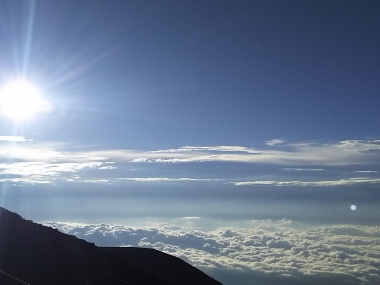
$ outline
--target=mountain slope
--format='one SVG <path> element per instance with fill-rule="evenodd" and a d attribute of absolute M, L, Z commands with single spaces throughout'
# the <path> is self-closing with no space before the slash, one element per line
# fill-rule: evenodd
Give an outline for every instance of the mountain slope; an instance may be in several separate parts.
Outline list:
<path fill-rule="evenodd" d="M 102 247 L 103 250 L 114 254 L 120 256 L 125 260 L 131 263 L 140 270 L 148 274 L 176 285 L 210 284 L 211 285 L 221 285 L 221 283 L 210 277 L 201 271 L 185 262 L 181 259 L 154 249 L 147 248 L 125 247 Z"/>
<path fill-rule="evenodd" d="M 173 273 L 170 268 L 177 270 L 183 269 L 184 276 L 190 275 L 199 276 L 192 284 L 216 285 L 221 284 L 188 264 L 182 266 L 183 261 L 174 257 L 168 259 L 166 254 L 162 253 L 146 254 L 147 250 L 136 248 L 128 251 L 124 249 L 107 251 L 92 244 L 73 236 L 62 233 L 57 230 L 25 220 L 19 215 L 6 210 L 0 207 L 0 285 L 13 285 L 25 284 L 36 285 L 59 285 L 63 284 L 82 285 L 154 285 L 172 285 L 187 284 L 184 279 L 172 278 L 178 273 Z M 166 271 L 159 274 L 153 274 L 152 265 Z M 25 282 L 18 281 L 8 275 L 13 276 Z M 169 268 L 161 265 L 165 263 L 170 264 Z M 137 260 L 134 266 L 130 261 Z"/>
<path fill-rule="evenodd" d="M 143 273 L 120 257 L 102 251 L 93 244 L 50 228 L 23 219 L 18 215 L 0 207 L 0 270 L 31 284 L 82 284 L 110 284 L 114 285 L 125 284 L 163 284 L 167 284 Z M 6 278 L 3 273 L 2 279 Z"/>

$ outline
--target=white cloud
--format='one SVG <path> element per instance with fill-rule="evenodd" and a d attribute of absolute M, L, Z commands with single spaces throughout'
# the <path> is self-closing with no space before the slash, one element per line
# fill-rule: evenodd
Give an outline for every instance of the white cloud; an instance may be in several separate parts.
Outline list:
<path fill-rule="evenodd" d="M 109 157 L 113 159 L 125 159 L 134 162 L 178 163 L 211 161 L 228 162 L 261 163 L 266 163 L 293 166 L 298 165 L 338 166 L 355 165 L 378 164 L 380 160 L 380 144 L 378 140 L 368 141 L 352 140 L 329 144 L 305 143 L 297 143 L 281 145 L 281 148 L 271 149 L 257 149 L 238 146 L 202 146 L 193 147 L 187 146 L 176 149 L 159 150 L 144 152 L 112 151 L 96 153 L 96 155 Z"/>
<path fill-rule="evenodd" d="M 281 165 L 284 171 L 307 172 L 321 172 L 326 166 L 340 168 L 351 166 L 361 167 L 365 165 L 373 167 L 371 172 L 375 173 L 380 165 L 380 140 L 369 141 L 357 140 L 343 141 L 328 144 L 306 143 L 284 143 L 272 145 L 260 149 L 241 146 L 228 146 L 224 145 L 214 146 L 185 146 L 178 148 L 146 151 L 122 149 L 96 150 L 83 151 L 84 147 L 75 145 L 47 143 L 41 144 L 34 142 L 16 144 L 9 140 L 21 141 L 26 138 L 20 137 L 3 137 L 4 141 L 0 145 L 0 161 L 5 173 L 19 175 L 26 180 L 26 176 L 44 175 L 43 181 L 48 180 L 47 176 L 56 176 L 60 174 L 72 172 L 76 169 L 110 170 L 100 173 L 95 180 L 112 180 L 115 176 L 113 170 L 122 169 L 122 164 L 135 163 L 148 163 L 161 164 L 213 162 L 228 164 L 233 174 L 235 163 L 258 164 L 268 164 Z M 290 181 L 277 182 L 269 180 L 239 181 L 235 185 L 249 184 L 254 185 L 262 184 L 271 185 L 336 185 L 371 184 L 378 183 L 376 178 L 368 179 L 346 179 L 331 181 L 318 177 L 314 182 Z M 60 177 L 66 181 L 81 181 L 72 177 Z M 149 177 L 142 177 L 140 181 L 154 181 Z M 358 173 L 370 172 L 358 169 Z M 178 181 L 185 179 L 172 177 Z M 93 179 L 91 177 L 87 177 L 88 182 Z M 33 181 L 39 180 L 34 176 Z"/>
<path fill-rule="evenodd" d="M 15 159 L 22 161 L 39 161 L 52 162 L 63 161 L 67 162 L 100 161 L 112 160 L 114 162 L 122 161 L 137 162 L 176 163 L 212 161 L 227 162 L 266 163 L 285 165 L 289 165 L 288 170 L 293 165 L 318 165 L 339 166 L 359 164 L 379 164 L 380 158 L 380 144 L 379 140 L 367 141 L 353 140 L 329 144 L 305 143 L 281 144 L 281 148 L 271 149 L 259 149 L 240 146 L 186 146 L 175 149 L 144 151 L 123 149 L 119 150 L 75 151 L 76 150 L 66 151 L 71 146 L 55 146 L 32 144 L 20 146 L 9 145 L 0 147 L 0 158 Z M 301 166 L 296 169 L 306 169 Z M 312 167 L 311 169 L 320 169 Z"/>
<path fill-rule="evenodd" d="M 325 169 L 317 168 L 311 168 L 313 169 L 305 168 L 283 168 L 284 171 L 297 171 L 295 172 L 302 171 L 322 171 Z"/>
<path fill-rule="evenodd" d="M 73 180 L 70 182 L 75 182 L 90 183 L 102 183 L 111 184 L 112 182 L 106 179 L 87 179 L 85 180 Z"/>
<path fill-rule="evenodd" d="M 26 137 L 20 136 L 0 136 L 0 141 L 15 142 L 31 141 L 33 141 L 25 138 Z"/>
<path fill-rule="evenodd" d="M 380 178 L 356 177 L 357 178 L 352 178 L 336 180 L 318 181 L 278 181 L 264 180 L 252 181 L 232 182 L 237 186 L 262 186 L 266 185 L 279 186 L 342 186 L 365 185 L 375 185 L 380 184 Z"/>
<path fill-rule="evenodd" d="M 79 172 L 91 169 L 100 169 L 105 161 L 105 157 L 100 157 L 84 155 L 76 151 L 67 151 L 67 148 L 73 148 L 70 145 L 57 143 L 48 143 L 40 144 L 20 136 L 0 136 L 0 175 L 3 175 L 5 178 L 0 179 L 0 182 L 11 182 L 21 184 L 32 184 L 51 183 L 55 181 L 77 182 L 82 181 Z M 117 167 L 109 166 L 104 166 L 104 169 L 114 169 Z M 17 143 L 19 142 L 28 142 L 26 143 Z"/>
<path fill-rule="evenodd" d="M 0 179 L 0 182 L 5 183 L 10 182 L 20 184 L 48 184 L 52 183 L 52 179 L 51 178 L 47 179 L 45 177 L 37 176 L 28 176 L 30 177 L 18 178 L 6 178 Z"/>
<path fill-rule="evenodd" d="M 214 161 L 214 158 L 211 156 L 202 156 L 204 157 L 188 158 L 175 158 L 163 159 L 159 158 L 155 159 L 141 158 L 134 159 L 129 162 L 136 162 L 141 163 L 139 162 L 158 163 L 182 163 L 199 162 Z"/>
<path fill-rule="evenodd" d="M 273 139 L 265 142 L 267 143 L 266 144 L 270 146 L 275 146 L 273 145 L 281 144 L 287 141 L 280 139 Z"/>
<path fill-rule="evenodd" d="M 83 155 L 81 153 L 58 150 L 54 147 L 35 144 L 19 145 L 8 144 L 6 145 L 0 145 L 0 159 L 13 160 L 21 161 L 46 162 L 72 162 L 95 161 L 102 161 L 106 159 L 104 157 Z"/>
<path fill-rule="evenodd" d="M 0 174 L 6 175 L 11 177 L 1 180 L 2 183 L 8 181 L 16 183 L 27 183 L 32 184 L 45 183 L 49 183 L 55 180 L 72 181 L 81 181 L 77 175 L 71 175 L 76 173 L 81 170 L 91 168 L 97 168 L 103 164 L 100 162 L 94 162 L 72 163 L 60 163 L 52 164 L 54 163 L 34 162 L 16 162 L 14 163 L 4 163 L 0 164 Z"/>
<path fill-rule="evenodd" d="M 239 152 L 252 153 L 256 153 L 258 152 L 254 150 L 256 149 L 240 146 L 185 146 L 177 149 L 173 149 L 159 150 L 149 152 L 151 153 L 163 153 L 178 152 L 199 151 L 206 151 L 225 152 Z"/>
<path fill-rule="evenodd" d="M 179 257 L 193 265 L 205 271 L 226 285 L 236 284 L 236 277 L 239 277 L 239 284 L 245 285 L 252 284 L 252 280 L 261 280 L 256 284 L 282 284 L 288 282 L 292 284 L 378 284 L 380 280 L 380 232 L 379 227 L 346 225 L 339 225 L 315 227 L 305 227 L 293 221 L 286 220 L 276 221 L 267 220 L 246 222 L 246 227 L 239 227 L 219 228 L 211 231 L 187 230 L 178 226 L 164 224 L 146 228 L 140 228 L 117 225 L 92 225 L 57 222 L 45 222 L 46 225 L 56 228 L 66 233 L 75 235 L 102 246 L 138 246 L 151 247 Z"/>
<path fill-rule="evenodd" d="M 105 166 L 98 168 L 101 170 L 110 170 L 117 169 L 117 167 L 113 166 Z"/>
<path fill-rule="evenodd" d="M 61 172 L 76 172 L 85 168 L 91 168 L 98 167 L 103 164 L 100 162 L 95 162 L 73 163 L 57 163 L 57 164 L 38 162 L 17 162 L 15 163 L 10 163 L 8 164 L 4 163 L 0 164 L 0 174 L 9 174 L 25 176 L 33 175 L 37 175 L 54 176 Z"/>
<path fill-rule="evenodd" d="M 190 178 L 186 177 L 178 178 L 158 177 L 128 177 L 124 178 L 117 178 L 117 180 L 126 181 L 146 182 L 166 182 L 185 181 L 218 181 L 218 179 L 210 179 Z"/>

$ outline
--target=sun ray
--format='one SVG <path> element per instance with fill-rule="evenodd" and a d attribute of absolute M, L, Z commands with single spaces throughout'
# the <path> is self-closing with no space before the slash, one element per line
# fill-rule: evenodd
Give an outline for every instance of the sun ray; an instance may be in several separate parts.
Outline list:
<path fill-rule="evenodd" d="M 30 3 L 27 28 L 26 42 L 24 51 L 23 66 L 23 67 L 22 71 L 24 76 L 26 75 L 28 68 L 29 62 L 30 46 L 31 48 L 32 37 L 34 22 L 35 10 L 36 2 L 35 0 L 31 0 Z"/>

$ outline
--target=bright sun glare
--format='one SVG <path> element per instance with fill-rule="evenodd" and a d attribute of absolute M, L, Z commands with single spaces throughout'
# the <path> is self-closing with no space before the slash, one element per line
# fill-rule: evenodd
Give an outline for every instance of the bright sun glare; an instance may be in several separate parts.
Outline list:
<path fill-rule="evenodd" d="M 19 121 L 27 119 L 31 117 L 37 113 L 45 111 L 48 107 L 48 103 L 42 98 L 39 89 L 35 85 L 25 80 L 17 80 L 7 83 L 0 91 L 0 110 L 1 114 L 13 120 Z"/>

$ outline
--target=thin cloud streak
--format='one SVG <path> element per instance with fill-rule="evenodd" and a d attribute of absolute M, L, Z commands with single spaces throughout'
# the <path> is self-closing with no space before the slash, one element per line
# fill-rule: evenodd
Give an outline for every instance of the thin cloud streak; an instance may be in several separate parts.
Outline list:
<path fill-rule="evenodd" d="M 191 178 L 185 177 L 181 178 L 177 178 L 159 177 L 131 177 L 127 178 L 117 178 L 117 180 L 122 181 L 126 181 L 145 182 L 167 182 L 186 181 L 220 181 L 220 179 L 207 179 Z"/>
<path fill-rule="evenodd" d="M 324 171 L 324 169 L 311 169 L 305 168 L 307 169 L 301 168 L 283 168 L 284 171 L 297 171 L 295 172 L 302 171 Z"/>
<path fill-rule="evenodd" d="M 177 153 L 177 152 L 196 151 L 206 151 L 227 152 L 236 152 L 255 153 L 259 153 L 259 152 L 252 148 L 245 147 L 241 146 L 185 146 L 177 149 L 170 149 L 162 150 L 150 151 L 150 153 L 168 153 L 172 152 Z"/>
<path fill-rule="evenodd" d="M 235 186 L 326 186 L 345 186 L 368 185 L 376 185 L 380 184 L 380 178 L 357 177 L 359 178 L 352 178 L 336 180 L 320 181 L 275 181 L 265 180 L 254 181 L 232 182 Z"/>
<path fill-rule="evenodd" d="M 270 146 L 272 146 L 284 143 L 285 142 L 287 141 L 280 139 L 273 139 L 265 142 L 267 143 L 266 144 Z"/>

